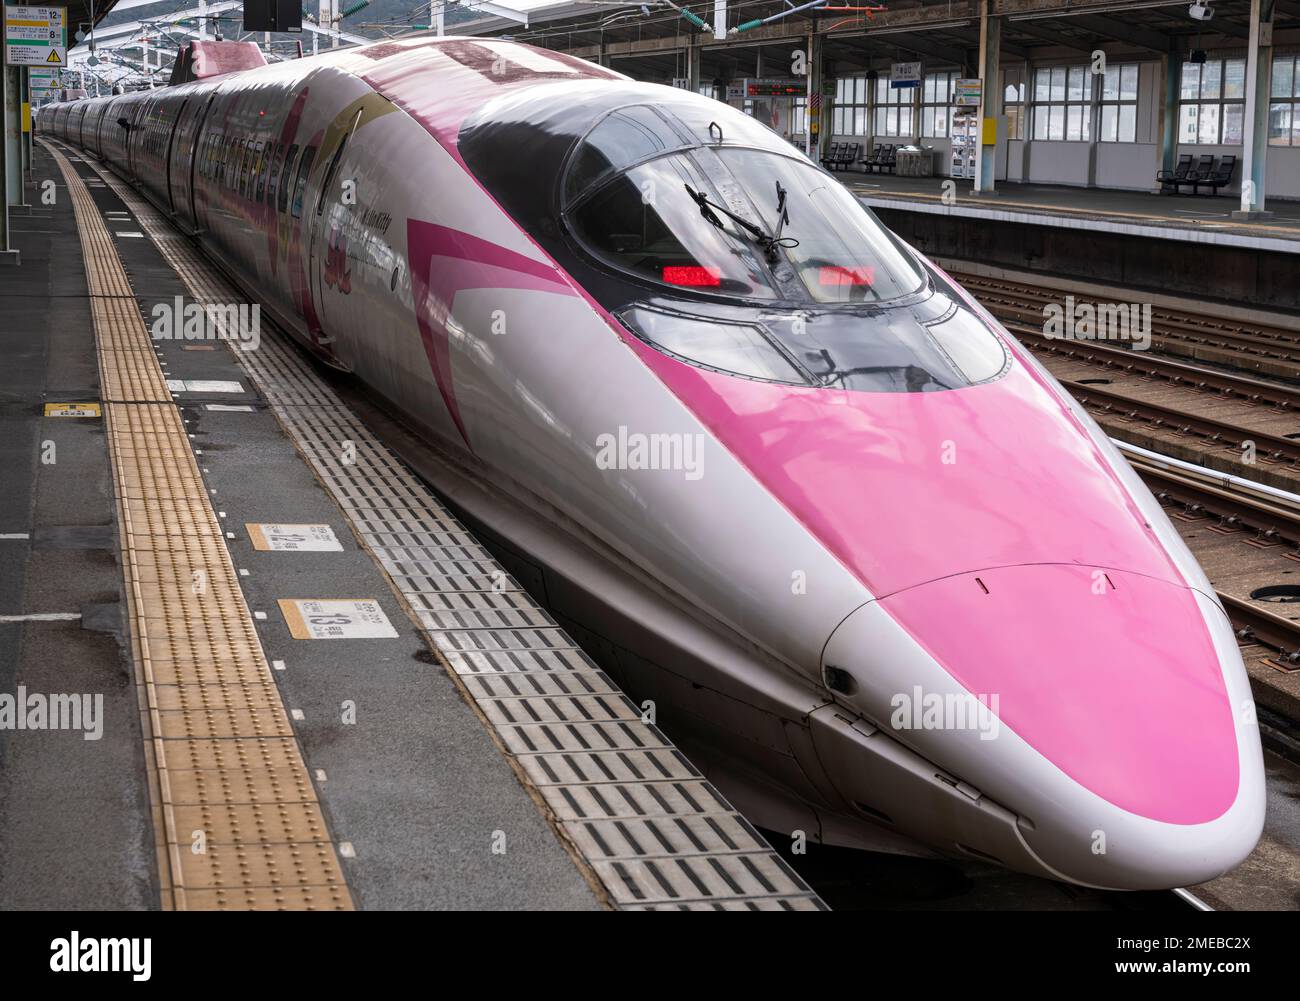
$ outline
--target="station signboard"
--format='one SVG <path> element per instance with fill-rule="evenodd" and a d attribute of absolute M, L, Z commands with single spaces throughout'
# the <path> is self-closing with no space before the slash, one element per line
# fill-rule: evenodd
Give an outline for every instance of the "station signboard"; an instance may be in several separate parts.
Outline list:
<path fill-rule="evenodd" d="M 982 102 L 982 79 L 976 78 L 955 80 L 954 101 L 958 107 L 979 107 Z"/>
<path fill-rule="evenodd" d="M 66 8 L 14 6 L 4 6 L 5 64 L 17 66 L 36 66 L 61 69 L 67 65 Z"/>
<path fill-rule="evenodd" d="M 58 69 L 32 66 L 28 71 L 30 89 L 33 97 L 38 99 L 51 96 L 53 92 L 62 87 L 62 71 Z"/>
<path fill-rule="evenodd" d="M 746 97 L 772 97 L 803 96 L 807 94 L 808 86 L 806 80 L 782 79 L 769 79 L 747 78 L 744 83 Z"/>
<path fill-rule="evenodd" d="M 890 77 L 890 89 L 919 88 L 921 83 L 921 76 L 922 64 L 918 62 L 902 62 L 891 64 Z"/>

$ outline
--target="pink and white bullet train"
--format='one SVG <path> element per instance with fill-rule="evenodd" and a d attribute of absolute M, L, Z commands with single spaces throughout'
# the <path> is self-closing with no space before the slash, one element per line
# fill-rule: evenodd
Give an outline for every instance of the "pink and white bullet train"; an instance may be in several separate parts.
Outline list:
<path fill-rule="evenodd" d="M 438 485 L 638 700 L 653 700 L 658 721 L 758 825 L 828 843 L 972 857 L 1035 874 L 1103 888 L 1164 888 L 1204 882 L 1237 865 L 1255 846 L 1264 817 L 1263 763 L 1248 681 L 1229 621 L 1207 579 L 1151 495 L 1097 426 L 1022 346 L 938 268 L 890 234 L 843 186 L 758 122 L 712 99 L 633 80 L 566 55 L 499 40 L 416 36 L 151 91 L 41 108 L 38 129 L 103 158 L 195 237 L 249 294 L 319 357 L 351 373 L 444 453 L 456 470 Z"/>

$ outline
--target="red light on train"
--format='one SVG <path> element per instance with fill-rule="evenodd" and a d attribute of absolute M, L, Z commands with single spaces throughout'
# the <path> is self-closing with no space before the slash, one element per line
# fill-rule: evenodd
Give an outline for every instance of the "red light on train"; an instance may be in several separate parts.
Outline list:
<path fill-rule="evenodd" d="M 819 269 L 818 283 L 823 286 L 871 286 L 874 281 L 874 268 L 869 266 L 855 267 L 831 266 L 824 266 Z"/>
<path fill-rule="evenodd" d="M 663 281 L 669 284 L 685 287 L 716 287 L 720 285 L 720 272 L 717 268 L 698 266 L 664 266 L 662 271 Z"/>

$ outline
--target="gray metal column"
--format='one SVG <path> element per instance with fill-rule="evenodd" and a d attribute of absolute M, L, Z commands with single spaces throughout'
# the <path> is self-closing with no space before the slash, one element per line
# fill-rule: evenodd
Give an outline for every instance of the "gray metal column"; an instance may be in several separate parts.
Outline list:
<path fill-rule="evenodd" d="M 3 135 L 0 144 L 0 170 L 3 174 L 4 186 L 3 208 L 0 212 L 0 263 L 19 263 L 19 252 L 12 247 L 9 216 L 11 206 L 22 204 L 20 93 L 19 76 L 21 68 L 0 65 L 0 116 L 3 120 Z"/>
<path fill-rule="evenodd" d="M 1161 116 L 1162 170 L 1172 171 L 1176 168 L 1177 156 L 1180 98 L 1180 84 L 1182 61 L 1181 53 L 1171 45 L 1170 51 L 1162 57 L 1160 65 L 1164 74 L 1165 91 Z"/>
<path fill-rule="evenodd" d="M 698 36 L 691 34 L 688 39 L 686 52 L 688 89 L 693 93 L 698 93 L 700 82 L 701 58 L 702 50 L 698 43 Z"/>
<path fill-rule="evenodd" d="M 30 70 L 24 69 L 20 74 L 21 86 L 20 101 L 22 106 L 28 109 L 27 123 L 29 128 L 21 134 L 22 171 L 24 199 L 26 192 L 25 185 L 33 181 L 32 168 L 32 150 L 34 123 L 32 119 L 34 114 L 31 105 Z"/>
<path fill-rule="evenodd" d="M 1268 138 L 1268 120 L 1271 90 L 1271 68 L 1274 0 L 1252 0 L 1250 19 L 1248 57 L 1246 72 L 1246 99 L 1244 113 L 1243 160 L 1240 209 L 1232 213 L 1235 218 L 1254 219 L 1270 217 L 1271 213 L 1265 212 Z"/>
<path fill-rule="evenodd" d="M 995 189 L 998 145 L 1006 143 L 1006 137 L 997 129 L 994 145 L 985 145 L 983 141 L 984 121 L 992 118 L 996 124 L 1001 111 L 1002 99 L 1000 76 L 1000 54 L 1002 17 L 990 15 L 991 0 L 980 0 L 980 43 L 979 76 L 982 81 L 980 120 L 977 124 L 977 141 L 979 145 L 973 189 L 973 193 L 993 193 Z"/>

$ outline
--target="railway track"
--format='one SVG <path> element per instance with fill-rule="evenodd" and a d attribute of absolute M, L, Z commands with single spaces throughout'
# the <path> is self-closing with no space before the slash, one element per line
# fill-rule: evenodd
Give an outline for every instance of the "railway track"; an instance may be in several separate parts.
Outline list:
<path fill-rule="evenodd" d="M 1136 472 L 1180 524 L 1204 521 L 1219 540 L 1237 534 L 1239 540 L 1271 558 L 1280 558 L 1300 562 L 1300 498 L 1238 477 L 1155 456 L 1118 442 Z M 1241 585 L 1215 589 L 1234 624 L 1239 641 L 1259 644 L 1269 649 L 1271 665 L 1285 672 L 1300 670 L 1300 622 L 1269 610 L 1265 605 L 1282 607 L 1300 600 L 1300 585 L 1275 585 L 1289 590 L 1273 590 L 1262 580 L 1248 591 Z M 1195 553 L 1198 549 L 1194 537 L 1187 540 Z"/>
<path fill-rule="evenodd" d="M 956 272 L 1001 322 L 1047 365 L 1055 376 L 1113 436 L 1197 463 L 1232 471 L 1254 463 L 1250 477 L 1300 493 L 1300 386 L 1262 378 L 1253 360 L 1221 357 L 1214 363 L 1228 366 L 1246 364 L 1253 374 L 1200 364 L 1094 340 L 1048 337 L 1044 332 L 1043 305 L 1062 300 L 1063 290 Z M 1238 336 L 1246 329 L 1262 331 L 1260 336 L 1283 350 L 1294 350 L 1289 363 L 1294 375 L 1300 379 L 1300 331 L 1199 317 L 1200 329 Z M 1153 310 L 1152 349 L 1167 349 L 1170 341 L 1161 339 L 1156 317 L 1163 316 L 1166 323 L 1194 316 L 1190 311 Z M 1088 298 L 1103 301 L 1132 293 L 1118 289 L 1115 296 L 1089 292 Z"/>
<path fill-rule="evenodd" d="M 1151 317 L 1152 347 L 1163 353 L 1290 380 L 1300 380 L 1300 330 L 1267 323 L 1243 322 L 1154 305 Z M 958 269 L 949 273 L 1004 323 L 1032 327 L 1041 331 L 1044 320 L 1044 307 L 1053 303 L 1060 305 L 1064 297 L 1062 293 L 1049 287 L 965 272 Z M 1128 290 L 1116 290 L 1118 296 L 1134 294 Z"/>

